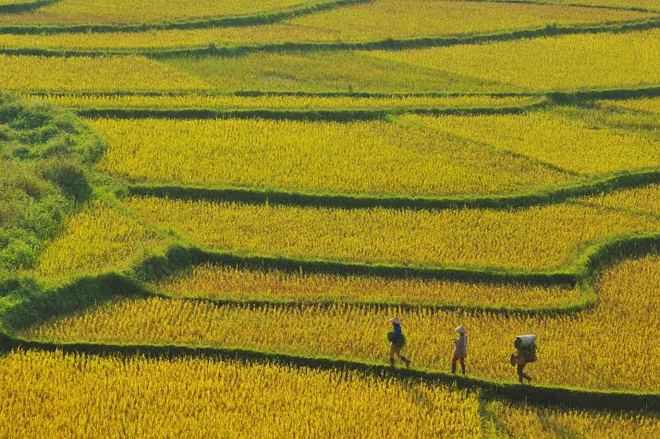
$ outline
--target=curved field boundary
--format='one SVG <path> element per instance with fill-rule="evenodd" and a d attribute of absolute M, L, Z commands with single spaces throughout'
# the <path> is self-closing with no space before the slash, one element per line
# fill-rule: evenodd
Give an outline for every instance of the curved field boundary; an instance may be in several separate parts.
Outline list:
<path fill-rule="evenodd" d="M 371 2 L 371 0 L 331 0 L 320 2 L 304 4 L 284 9 L 247 15 L 227 16 L 222 16 L 211 18 L 180 21 L 170 21 L 129 24 L 94 24 L 54 25 L 8 25 L 0 26 L 0 33 L 9 34 L 50 34 L 73 33 L 84 33 L 93 32 L 97 33 L 132 32 L 173 29 L 194 29 L 218 27 L 231 27 L 270 24 L 305 15 L 329 10 L 345 6 Z M 60 0 L 45 0 L 49 3 Z"/>
<path fill-rule="evenodd" d="M 14 349 L 35 350 L 52 352 L 57 351 L 93 355 L 145 356 L 155 358 L 198 358 L 235 360 L 247 362 L 270 362 L 292 367 L 301 367 L 325 370 L 342 370 L 393 378 L 421 380 L 430 384 L 450 384 L 462 389 L 479 391 L 481 396 L 490 399 L 494 398 L 525 402 L 532 404 L 546 406 L 558 406 L 564 408 L 617 410 L 642 410 L 656 413 L 660 411 L 660 393 L 612 391 L 602 391 L 556 386 L 530 386 L 458 376 L 452 374 L 420 369 L 396 369 L 382 364 L 354 361 L 338 358 L 290 355 L 281 353 L 234 348 L 197 347 L 181 345 L 173 345 L 77 343 L 55 343 L 27 340 L 4 335 L 0 341 L 1 348 L 6 351 Z"/>
<path fill-rule="evenodd" d="M 221 187 L 188 186 L 151 183 L 136 183 L 128 186 L 128 193 L 138 196 L 166 197 L 171 199 L 226 202 L 226 201 L 253 204 L 269 204 L 352 209 L 372 208 L 376 207 L 406 209 L 446 209 L 469 208 L 508 209 L 560 203 L 572 198 L 588 196 L 622 189 L 642 187 L 660 182 L 660 169 L 646 171 L 626 172 L 596 178 L 572 185 L 545 189 L 534 192 L 516 194 L 473 196 L 418 197 L 394 196 L 390 197 L 366 196 L 343 194 L 321 194 L 260 189 Z"/>
<path fill-rule="evenodd" d="M 323 98 L 341 97 L 358 98 L 395 98 L 418 97 L 438 98 L 461 97 L 467 96 L 472 97 L 535 97 L 539 98 L 548 97 L 554 102 L 570 101 L 570 99 L 580 100 L 617 99 L 633 99 L 641 97 L 655 97 L 660 96 L 660 85 L 650 85 L 641 87 L 563 90 L 532 92 L 504 92 L 482 93 L 456 92 L 437 92 L 383 93 L 328 91 L 315 92 L 281 91 L 239 91 L 228 93 L 205 89 L 180 91 L 134 91 L 126 90 L 104 91 L 77 91 L 73 92 L 40 90 L 16 91 L 25 95 L 38 97 L 49 96 L 111 97 L 116 96 L 176 97 L 187 96 L 191 94 L 214 97 L 216 96 L 257 97 L 277 96 Z"/>
<path fill-rule="evenodd" d="M 287 42 L 252 45 L 216 46 L 212 43 L 208 45 L 177 48 L 93 49 L 54 49 L 6 47 L 0 48 L 0 54 L 66 57 L 124 55 L 129 54 L 149 56 L 156 59 L 163 58 L 189 56 L 208 56 L 231 57 L 240 56 L 252 53 L 270 53 L 357 50 L 396 50 L 463 45 L 469 45 L 567 35 L 628 32 L 660 28 L 660 18 L 653 18 L 595 25 L 558 26 L 554 25 L 509 31 L 480 34 L 471 34 L 459 36 L 422 37 L 396 39 L 385 39 L 359 42 L 355 41 L 335 42 Z M 28 32 L 18 32 L 16 28 L 0 26 L 0 33 L 30 33 Z M 85 27 L 81 32 L 88 32 Z"/>
<path fill-rule="evenodd" d="M 298 367 L 349 370 L 378 375 L 391 376 L 403 379 L 419 379 L 433 383 L 449 383 L 461 388 L 477 390 L 485 397 L 525 401 L 541 405 L 557 405 L 590 409 L 637 409 L 658 412 L 660 408 L 660 394 L 647 392 L 603 391 L 557 386 L 525 386 L 497 381 L 463 377 L 431 370 L 417 369 L 393 369 L 382 364 L 316 356 L 305 356 L 244 349 L 201 346 L 74 342 L 48 342 L 24 339 L 13 335 L 16 330 L 60 316 L 82 311 L 87 308 L 121 297 L 152 297 L 151 293 L 143 287 L 141 282 L 130 275 L 114 273 L 108 273 L 99 276 L 82 278 L 67 286 L 55 291 L 36 291 L 26 295 L 12 297 L 13 305 L 5 306 L 1 321 L 0 350 L 29 349 L 103 355 L 178 357 L 224 358 L 245 361 L 269 361 Z M 582 280 L 584 285 L 590 285 L 602 269 L 619 259 L 660 252 L 660 234 L 633 236 L 607 241 L 590 248 L 578 259 L 573 275 Z M 172 263 L 181 263 L 180 255 Z"/>
<path fill-rule="evenodd" d="M 626 11 L 653 13 L 659 12 L 660 10 L 651 9 L 629 6 L 631 7 L 623 6 L 600 5 L 592 4 L 583 4 L 578 0 L 573 3 L 553 2 L 552 0 L 548 1 L 542 0 L 469 0 L 474 2 L 495 3 L 524 4 L 546 6 L 560 6 L 581 8 Z"/>
<path fill-rule="evenodd" d="M 6 4 L 0 4 L 0 14 L 21 13 L 30 11 L 38 9 L 43 7 L 61 1 L 59 0 L 31 0 L 22 1 L 18 0 L 14 3 Z"/>
<path fill-rule="evenodd" d="M 330 306 L 338 304 L 352 304 L 375 308 L 397 307 L 407 309 L 421 309 L 481 313 L 485 312 L 506 315 L 537 315 L 552 316 L 578 313 L 597 306 L 597 296 L 592 283 L 604 268 L 626 257 L 660 251 L 660 234 L 643 234 L 609 239 L 586 248 L 568 268 L 548 271 L 519 271 L 500 269 L 480 269 L 443 266 L 425 267 L 388 264 L 372 264 L 296 259 L 283 257 L 249 256 L 206 250 L 195 247 L 173 246 L 163 255 L 150 257 L 135 269 L 134 276 L 142 281 L 154 281 L 200 264 L 209 263 L 216 265 L 256 270 L 275 270 L 292 273 L 315 273 L 347 276 L 354 275 L 388 278 L 429 279 L 491 284 L 522 284 L 532 286 L 547 286 L 580 287 L 581 295 L 579 299 L 552 306 L 528 308 L 496 305 L 463 305 L 452 303 L 412 304 L 405 302 L 379 301 L 375 302 L 329 301 L 289 301 L 267 300 L 247 301 L 227 300 L 220 298 L 188 297 L 184 300 L 199 300 L 223 305 L 240 303 L 258 306 L 283 306 L 287 307 Z M 146 293 L 172 299 L 168 295 L 145 290 Z"/>
<path fill-rule="evenodd" d="M 139 119 L 147 118 L 168 119 L 260 119 L 281 120 L 326 121 L 383 120 L 389 117 L 404 114 L 431 115 L 475 115 L 516 114 L 544 107 L 551 101 L 546 98 L 541 98 L 533 103 L 509 106 L 477 107 L 435 107 L 364 109 L 320 109 L 316 110 L 298 109 L 231 109 L 194 108 L 71 108 L 78 116 L 92 118 Z"/>

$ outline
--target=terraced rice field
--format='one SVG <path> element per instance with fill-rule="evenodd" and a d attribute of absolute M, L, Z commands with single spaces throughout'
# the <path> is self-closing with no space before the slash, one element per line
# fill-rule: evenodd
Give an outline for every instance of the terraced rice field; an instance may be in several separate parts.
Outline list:
<path fill-rule="evenodd" d="M 15 25 L 22 24 L 45 25 L 80 24 L 86 25 L 99 23 L 106 24 L 116 24 L 179 21 L 212 17 L 261 13 L 304 4 L 305 0 L 265 0 L 257 2 L 250 0 L 241 0 L 223 1 L 203 0 L 196 2 L 193 9 L 188 2 L 181 0 L 151 0 L 143 1 L 131 0 L 127 1 L 107 0 L 100 2 L 92 2 L 84 0 L 62 0 L 53 2 L 37 10 L 19 14 L 0 14 L 0 23 Z"/>
<path fill-rule="evenodd" d="M 577 26 L 607 22 L 612 23 L 653 18 L 653 14 L 646 12 L 530 4 L 508 5 L 492 3 L 416 0 L 380 0 L 372 2 L 363 2 L 351 8 L 336 8 L 314 14 L 307 14 L 272 24 L 215 28 L 155 30 L 148 32 L 109 32 L 94 34 L 78 34 L 34 35 L 6 34 L 0 36 L 0 47 L 27 47 L 61 49 L 127 49 L 131 48 L 156 49 L 206 45 L 211 42 L 218 46 L 272 44 L 288 42 L 301 43 L 357 42 L 391 38 L 412 38 L 445 36 L 470 33 L 485 33 L 551 25 Z M 243 2 L 253 4 L 253 8 L 245 9 L 241 2 L 207 2 L 192 10 L 174 4 L 167 8 L 168 15 L 145 14 L 144 10 L 153 11 L 154 5 L 142 2 L 126 7 L 115 7 L 106 11 L 94 7 L 85 12 L 71 1 L 67 8 L 78 8 L 78 15 L 70 14 L 62 5 L 20 16 L 0 16 L 0 23 L 46 23 L 50 24 L 81 23 L 148 22 L 164 20 L 203 19 L 208 16 L 234 14 L 236 10 L 249 13 L 294 6 L 309 2 L 291 0 L 287 2 Z"/>
<path fill-rule="evenodd" d="M 0 301 L 0 432 L 6 437 L 389 437 L 450 438 L 610 437 L 651 438 L 660 437 L 660 302 L 656 293 L 660 288 L 660 8 L 651 0 L 556 0 L 540 2 L 393 0 L 85 1 L 0 1 Z M 535 334 L 538 359 L 525 367 L 532 380 L 521 385 L 510 361 L 515 336 Z M 467 373 L 452 373 L 450 364 L 459 325 L 467 326 Z M 398 317 L 406 337 L 402 358 L 390 359 L 391 318 Z"/>

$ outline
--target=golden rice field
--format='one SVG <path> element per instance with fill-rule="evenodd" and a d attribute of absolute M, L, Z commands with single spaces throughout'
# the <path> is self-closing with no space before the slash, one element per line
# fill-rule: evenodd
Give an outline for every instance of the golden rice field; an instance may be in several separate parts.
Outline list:
<path fill-rule="evenodd" d="M 132 56 L 116 57 L 101 57 L 97 58 L 79 57 L 62 58 L 31 56 L 10 56 L 0 54 L 0 82 L 6 90 L 34 91 L 49 90 L 75 91 L 79 92 L 92 90 L 99 91 L 134 90 L 138 91 L 159 90 L 190 90 L 207 88 L 203 82 L 190 76 L 143 57 Z"/>
<path fill-rule="evenodd" d="M 108 142 L 108 151 L 98 166 L 102 171 L 137 181 L 160 181 L 194 185 L 271 188 L 302 192 L 431 195 L 504 192 L 565 184 L 576 180 L 575 176 L 544 164 L 519 157 L 414 124 L 376 121 L 339 123 L 257 120 L 173 120 L 151 119 L 128 120 L 100 119 L 89 122 Z M 474 174 L 472 163 L 481 163 L 482 172 Z"/>
<path fill-rule="evenodd" d="M 311 51 L 307 52 L 254 53 L 236 57 L 223 58 L 221 63 L 217 57 L 163 58 L 163 63 L 187 73 L 209 84 L 217 90 L 224 92 L 247 90 L 303 92 L 321 93 L 330 91 L 347 92 L 392 93 L 435 92 L 494 92 L 519 91 L 519 88 L 467 75 L 459 75 L 419 65 L 401 63 L 376 57 L 373 52 L 338 51 L 322 52 Z"/>
<path fill-rule="evenodd" d="M 659 231 L 660 223 L 657 219 L 573 204 L 564 204 L 507 211 L 503 210 L 470 209 L 430 211 L 393 210 L 382 208 L 352 210 L 287 206 L 181 201 L 153 198 L 128 198 L 124 205 L 142 219 L 163 229 L 175 231 L 189 241 L 209 248 L 252 254 L 262 254 L 307 259 L 345 260 L 372 263 L 400 263 L 413 266 L 442 265 L 480 267 L 498 267 L 521 270 L 540 270 L 567 266 L 573 262 L 579 249 L 610 237 Z"/>
<path fill-rule="evenodd" d="M 409 116 L 408 119 L 436 129 L 440 131 L 485 144 L 536 160 L 540 163 L 549 164 L 571 172 L 591 175 L 638 169 L 657 168 L 660 164 L 660 138 L 642 133 L 626 131 L 611 127 L 601 127 L 588 124 L 561 111 L 547 111 L 529 112 L 523 115 L 504 115 L 467 117 L 455 116 L 434 118 L 428 117 Z"/>
<path fill-rule="evenodd" d="M 225 59 L 220 63 L 215 57 L 184 59 L 164 59 L 167 64 L 190 73 L 223 91 L 245 90 L 288 91 L 303 91 L 354 90 L 363 92 L 412 91 L 490 92 L 530 90 L 570 90 L 590 88 L 638 87 L 657 83 L 660 71 L 658 57 L 658 30 L 622 33 L 571 35 L 548 38 L 527 39 L 486 44 L 388 51 L 273 53 L 260 53 Z M 586 56 L 590 63 L 583 63 Z"/>
<path fill-rule="evenodd" d="M 643 12 L 530 4 L 508 5 L 465 1 L 401 0 L 379 0 L 350 7 L 338 8 L 316 14 L 300 16 L 280 23 L 242 27 L 231 27 L 196 29 L 156 30 L 146 32 L 34 35 L 6 34 L 0 36 L 0 47 L 25 47 L 83 49 L 126 48 L 152 48 L 202 46 L 212 43 L 219 46 L 248 44 L 253 45 L 282 42 L 309 42 L 362 41 L 391 38 L 407 38 L 475 33 L 501 32 L 513 29 L 541 27 L 547 25 L 575 25 L 648 19 L 655 15 Z M 150 14 L 140 15 L 143 9 L 153 10 L 153 5 L 141 1 L 139 7 L 131 8 L 117 7 L 111 11 L 113 22 L 122 23 L 190 18 L 208 8 L 207 15 L 229 14 L 235 2 L 205 2 L 192 12 L 175 6 L 166 10 L 180 16 L 162 17 Z M 70 22 L 103 23 L 111 17 L 110 13 L 97 8 L 81 9 L 82 2 L 69 2 L 68 8 L 77 8 L 78 19 L 75 15 L 54 8 L 16 18 L 0 16 L 0 22 L 41 22 L 65 23 L 69 21 L 60 20 L 60 14 L 65 14 Z M 254 12 L 307 2 L 291 0 L 287 2 L 239 2 L 253 4 Z"/>
<path fill-rule="evenodd" d="M 653 437 L 660 429 L 657 418 L 640 414 L 615 414 L 581 411 L 538 409 L 499 402 L 488 403 L 486 408 L 493 419 L 484 425 L 480 419 L 478 399 L 472 394 L 451 389 L 350 374 L 223 361 L 184 359 L 169 362 L 138 358 L 127 361 L 114 357 L 106 358 L 16 351 L 0 360 L 0 378 L 3 388 L 0 422 L 7 435 L 54 436 L 91 436 L 112 434 L 142 436 L 154 431 L 170 431 L 176 435 L 212 435 L 223 433 L 236 437 L 262 437 L 275 433 L 286 435 L 302 431 L 309 435 L 358 434 L 362 437 L 382 437 L 383 432 L 404 435 L 412 431 L 431 437 L 438 432 L 450 437 L 524 437 L 541 432 L 551 438 L 554 427 L 591 437 L 605 435 L 612 430 L 621 431 L 624 438 Z M 382 418 L 391 416 L 391 411 L 407 415 L 404 419 L 383 425 Z M 317 388 L 332 388 L 337 390 L 319 395 Z M 102 386 L 108 397 L 99 398 L 98 386 Z M 116 406 L 122 407 L 123 412 L 117 413 Z M 324 417 L 315 416 L 320 409 Z"/>
<path fill-rule="evenodd" d="M 257 270 L 206 263 L 153 283 L 151 287 L 174 297 L 187 298 L 211 298 L 241 302 L 268 301 L 289 303 L 326 301 L 366 303 L 400 303 L 424 305 L 446 304 L 472 306 L 499 306 L 540 308 L 573 302 L 579 299 L 581 293 L 577 287 L 557 286 L 534 286 L 523 284 L 500 284 L 474 283 L 443 280 L 404 278 L 388 278 L 352 275 L 335 275 L 318 273 L 290 272 L 275 269 Z"/>
<path fill-rule="evenodd" d="M 486 436 L 495 437 L 518 438 L 552 438 L 564 435 L 571 435 L 575 437 L 609 437 L 614 431 L 618 437 L 634 439 L 642 437 L 647 439 L 658 435 L 658 426 L 654 418 L 634 414 L 622 417 L 619 415 L 608 413 L 550 410 L 552 409 L 539 409 L 529 406 L 507 404 L 499 401 L 494 401 L 486 404 L 486 411 L 492 418 L 484 429 Z"/>
<path fill-rule="evenodd" d="M 619 101 L 613 100 L 601 102 L 601 106 L 605 108 L 610 108 L 636 111 L 654 114 L 660 113 L 660 98 L 649 98 L 629 100 Z"/>
<path fill-rule="evenodd" d="M 477 95 L 433 96 L 397 95 L 357 97 L 339 96 L 279 95 L 249 96 L 201 94 L 191 94 L 164 96 L 142 95 L 98 95 L 67 94 L 61 95 L 32 96 L 32 98 L 60 106 L 72 108 L 174 108 L 178 109 L 195 108 L 204 108 L 228 110 L 243 109 L 247 110 L 264 109 L 321 109 L 325 110 L 340 109 L 393 109 L 442 108 L 462 109 L 488 107 L 495 108 L 532 105 L 539 101 L 539 97 Z"/>
<path fill-rule="evenodd" d="M 637 8 L 640 9 L 644 9 L 652 11 L 659 11 L 660 7 L 656 1 L 652 0 L 579 0 L 579 2 L 575 2 L 572 0 L 553 0 L 552 3 L 562 4 L 565 3 L 570 4 L 591 5 L 595 6 L 616 7 L 633 9 Z"/>
<path fill-rule="evenodd" d="M 93 356 L 15 351 L 0 359 L 0 374 L 3 391 L 0 397 L 0 428 L 9 436 L 51 437 L 148 436 L 157 431 L 179 436 L 196 437 L 208 436 L 257 437 L 298 434 L 317 437 L 338 435 L 380 438 L 383 434 L 402 435 L 412 430 L 429 437 L 439 432 L 454 436 L 479 436 L 481 432 L 478 398 L 473 394 L 448 388 L 339 372 L 292 368 L 268 364 L 243 364 L 234 362 L 193 359 L 166 361 L 142 358 L 124 359 L 115 357 L 101 358 Z M 385 426 L 379 421 L 393 412 L 398 414 Z M 320 394 L 317 389 L 333 389 Z M 632 419 L 622 418 L 623 425 Z"/>
<path fill-rule="evenodd" d="M 18 14 L 0 14 L 0 24 L 9 24 L 53 25 L 64 24 L 112 24 L 178 21 L 230 15 L 243 15 L 276 10 L 306 3 L 311 3 L 304 0 L 236 0 L 227 1 L 197 0 L 192 8 L 186 0 L 105 0 L 98 2 L 92 2 L 85 0 L 60 0 L 34 11 Z M 321 0 L 312 3 L 322 3 Z"/>
<path fill-rule="evenodd" d="M 537 5 L 526 3 L 507 5 L 495 2 L 448 1 L 420 0 L 379 0 L 350 8 L 342 8 L 291 20 L 290 23 L 337 33 L 340 38 L 352 40 L 370 38 L 404 38 L 414 36 L 430 36 L 452 34 L 483 33 L 520 28 L 529 28 L 551 24 L 558 25 L 596 23 L 630 20 L 653 17 L 654 14 L 615 10 L 568 7 L 559 5 Z"/>
<path fill-rule="evenodd" d="M 189 47 L 202 47 L 212 44 L 218 46 L 255 45 L 267 43 L 292 42 L 328 42 L 337 41 L 337 33 L 286 23 L 278 23 L 269 25 L 191 29 L 152 30 L 145 32 L 116 32 L 87 34 L 83 33 L 48 34 L 29 35 L 13 34 L 0 34 L 0 47 L 32 47 L 58 49 L 82 49 L 86 50 L 113 49 L 155 49 Z"/>
<path fill-rule="evenodd" d="M 601 206 L 606 208 L 622 210 L 638 213 L 656 215 L 660 214 L 660 186 L 656 184 L 644 188 L 640 188 L 633 190 L 622 190 L 583 199 L 584 203 Z"/>
<path fill-rule="evenodd" d="M 599 87 L 625 87 L 657 84 L 660 73 L 660 60 L 656 55 L 660 49 L 660 31 L 654 30 L 616 34 L 586 34 L 514 41 L 480 45 L 446 47 L 412 50 L 397 52 L 373 52 L 368 55 L 391 61 L 434 69 L 456 75 L 472 75 L 484 80 L 507 84 L 512 87 L 531 90 L 566 90 Z M 582 62 L 587 56 L 590 62 Z"/>
<path fill-rule="evenodd" d="M 61 0 L 18 11 L 6 5 L 30 0 L 0 0 L 0 153 L 0 222 L 7 216 L 13 225 L 0 227 L 0 268 L 13 253 L 31 255 L 35 263 L 0 271 L 0 437 L 110 437 L 621 438 L 660 438 L 657 400 L 660 387 L 660 252 L 660 97 L 660 6 L 656 0 L 550 0 L 546 1 L 358 0 L 326 7 L 334 0 Z M 533 380 L 521 386 L 510 360 L 515 336 L 536 334 L 538 360 L 525 367 Z M 458 325 L 468 327 L 467 377 L 451 374 L 450 364 Z M 401 360 L 390 366 L 388 332 L 396 315 L 402 322 L 410 371 Z M 72 133 L 76 115 L 92 131 L 80 142 Z M 52 105 L 70 111 L 42 128 Z M 26 112 L 7 92 L 43 106 Z M 93 164 L 74 155 L 104 149 Z M 453 199 L 455 208 L 423 200 L 433 197 Z M 402 208 L 371 207 L 379 196 Z M 56 233 L 39 233 L 45 217 Z"/>
<path fill-rule="evenodd" d="M 469 370 L 472 376 L 504 380 L 510 380 L 515 374 L 507 359 L 512 349 L 511 334 L 528 332 L 540 335 L 543 348 L 539 352 L 540 361 L 529 368 L 537 383 L 607 389 L 653 390 L 659 386 L 660 366 L 657 362 L 647 362 L 641 371 L 638 367 L 639 358 L 656 358 L 660 353 L 660 345 L 644 341 L 659 336 L 657 308 L 660 301 L 654 293 L 660 286 L 660 257 L 649 256 L 636 260 L 628 260 L 607 271 L 598 283 L 599 305 L 594 311 L 572 316 L 507 316 L 486 313 L 466 314 L 447 312 L 392 310 L 376 310 L 358 306 L 309 307 L 302 309 L 282 307 L 222 306 L 203 302 L 161 299 L 130 299 L 113 302 L 77 316 L 67 317 L 27 329 L 26 336 L 42 339 L 168 344 L 209 345 L 386 362 L 387 350 L 384 341 L 388 317 L 394 313 L 399 316 L 408 334 L 407 354 L 419 366 L 446 370 L 450 358 L 454 327 L 464 323 L 470 330 Z M 572 372 L 567 375 L 565 367 L 568 362 Z M 631 330 L 631 324 L 645 331 Z"/>
<path fill-rule="evenodd" d="M 168 238 L 104 204 L 98 203 L 72 217 L 65 226 L 65 232 L 43 252 L 33 272 L 40 277 L 52 280 L 65 280 L 74 273 L 78 275 L 93 274 L 110 269 L 129 268 L 150 252 L 167 246 L 170 242 Z"/>

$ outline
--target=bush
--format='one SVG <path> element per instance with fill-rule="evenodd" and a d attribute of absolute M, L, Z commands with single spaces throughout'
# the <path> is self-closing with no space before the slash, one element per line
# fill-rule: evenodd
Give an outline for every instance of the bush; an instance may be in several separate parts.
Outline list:
<path fill-rule="evenodd" d="M 93 192 L 88 180 L 89 168 L 102 154 L 104 146 L 99 137 L 72 114 L 43 104 L 34 104 L 6 95 L 0 94 L 0 187 L 0 271 L 21 269 L 34 265 L 45 242 L 56 235 L 64 218 L 74 205 L 88 200 Z"/>
<path fill-rule="evenodd" d="M 83 202 L 89 199 L 92 193 L 92 189 L 87 179 L 87 173 L 84 167 L 78 162 L 69 159 L 57 158 L 42 162 L 41 167 L 41 173 L 44 178 L 54 183 L 63 192 L 65 196 L 72 198 L 75 202 Z"/>

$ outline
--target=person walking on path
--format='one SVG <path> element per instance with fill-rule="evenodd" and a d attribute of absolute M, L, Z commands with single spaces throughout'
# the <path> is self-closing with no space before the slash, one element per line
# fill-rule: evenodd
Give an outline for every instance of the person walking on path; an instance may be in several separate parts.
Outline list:
<path fill-rule="evenodd" d="M 390 320 L 393 326 L 393 330 L 388 333 L 387 336 L 388 340 L 391 344 L 389 352 L 389 358 L 390 364 L 393 368 L 395 364 L 395 355 L 406 364 L 406 368 L 410 366 L 410 360 L 404 356 L 401 352 L 405 345 L 406 341 L 405 337 L 402 331 L 400 320 L 396 316 Z"/>
<path fill-rule="evenodd" d="M 456 374 L 456 363 L 460 362 L 462 373 L 464 375 L 466 374 L 465 363 L 465 359 L 467 356 L 467 331 L 466 327 L 461 325 L 453 330 L 460 335 L 454 342 L 454 351 L 452 355 L 451 364 L 451 372 Z"/>
<path fill-rule="evenodd" d="M 517 373 L 520 384 L 522 384 L 525 378 L 528 382 L 528 383 L 532 381 L 532 377 L 524 372 L 524 368 L 528 363 L 537 361 L 536 352 L 536 337 L 533 335 L 524 335 L 522 336 L 518 336 L 514 341 L 514 346 L 516 350 L 511 356 L 510 359 L 511 365 L 515 365 L 517 368 Z"/>

